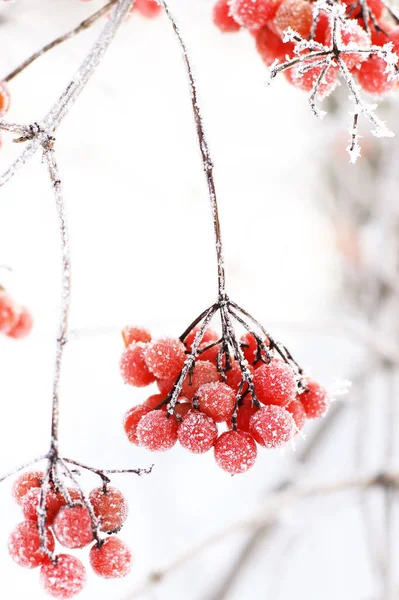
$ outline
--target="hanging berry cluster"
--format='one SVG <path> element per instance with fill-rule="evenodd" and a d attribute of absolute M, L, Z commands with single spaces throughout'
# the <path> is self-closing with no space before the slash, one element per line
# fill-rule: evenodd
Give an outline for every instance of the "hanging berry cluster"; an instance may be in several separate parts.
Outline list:
<path fill-rule="evenodd" d="M 213 10 L 213 22 L 223 32 L 234 32 L 244 28 L 254 37 L 257 50 L 269 69 L 271 79 L 282 71 L 291 84 L 310 93 L 309 101 L 313 112 L 318 116 L 325 116 L 317 107 L 315 101 L 323 99 L 335 89 L 340 77 L 346 82 L 355 108 L 348 149 L 353 163 L 360 154 L 358 142 L 358 118 L 361 113 L 369 120 L 373 128 L 372 133 L 377 136 L 392 136 L 384 123 L 375 116 L 374 106 L 366 105 L 361 96 L 362 91 L 375 96 L 382 96 L 398 87 L 399 19 L 381 0 L 284 0 L 217 0 Z"/>
<path fill-rule="evenodd" d="M 55 554 L 56 543 L 68 550 L 83 549 L 91 544 L 89 559 L 91 567 L 96 575 L 106 578 L 118 578 L 126 576 L 130 572 L 132 559 L 130 550 L 115 534 L 121 529 L 127 517 L 128 509 L 125 498 L 119 490 L 109 485 L 109 480 L 104 472 L 97 471 L 102 480 L 102 485 L 92 490 L 87 499 L 79 487 L 66 487 L 55 471 L 50 479 L 42 472 L 35 471 L 25 473 L 18 477 L 13 486 L 13 498 L 21 508 L 24 519 L 12 532 L 9 539 L 9 552 L 14 561 L 20 566 L 31 569 L 40 567 L 40 578 L 45 590 L 54 597 L 64 599 L 70 598 L 79 593 L 86 582 L 86 571 L 81 559 L 63 552 Z M 72 473 L 64 462 L 65 471 L 72 477 Z M 100 538 L 100 532 L 104 533 L 107 537 Z"/>
<path fill-rule="evenodd" d="M 126 348 L 120 360 L 121 373 L 125 383 L 141 388 L 156 382 L 160 393 L 149 396 L 144 403 L 134 407 L 125 414 L 124 428 L 129 441 L 152 451 L 164 451 L 173 447 L 178 441 L 183 448 L 198 455 L 214 448 L 215 462 L 230 474 L 242 473 L 254 465 L 257 454 L 257 445 L 268 449 L 281 448 L 302 429 L 307 419 L 320 418 L 327 412 L 329 401 L 327 393 L 317 382 L 303 376 L 302 371 L 287 350 L 275 341 L 261 327 L 259 334 L 249 329 L 238 342 L 231 324 L 233 319 L 247 327 L 247 320 L 254 320 L 231 301 L 224 306 L 214 305 L 208 312 L 200 327 L 198 319 L 179 339 L 165 338 L 153 340 L 146 328 L 126 327 L 122 333 Z M 223 333 L 221 337 L 206 324 L 217 310 L 221 311 Z"/>
<path fill-rule="evenodd" d="M 29 311 L 26 307 L 20 306 L 16 303 L 6 291 L 0 287 L 0 332 L 11 338 L 18 339 L 24 338 L 31 332 L 33 325 L 33 320 Z"/>

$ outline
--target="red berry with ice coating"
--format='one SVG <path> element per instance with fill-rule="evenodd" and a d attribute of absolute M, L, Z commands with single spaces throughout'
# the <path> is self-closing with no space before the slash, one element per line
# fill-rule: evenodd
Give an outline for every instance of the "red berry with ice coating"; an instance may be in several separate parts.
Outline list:
<path fill-rule="evenodd" d="M 155 340 L 148 344 L 144 354 L 147 367 L 154 374 L 157 379 L 173 378 L 177 376 L 183 367 L 186 357 L 184 344 L 180 340 L 169 338 L 164 338 Z"/>
<path fill-rule="evenodd" d="M 217 360 L 219 351 L 221 346 L 218 344 L 209 348 L 212 343 L 206 342 L 202 342 L 198 348 L 199 352 L 196 359 L 196 360 L 201 361 L 208 361 L 216 365 L 217 365 Z"/>
<path fill-rule="evenodd" d="M 7 84 L 4 82 L 0 82 L 0 117 L 4 116 L 8 111 L 10 106 L 11 98 L 11 97 Z"/>
<path fill-rule="evenodd" d="M 27 337 L 30 333 L 33 327 L 33 320 L 32 316 L 30 312 L 26 307 L 22 307 L 20 312 L 19 317 L 17 322 L 12 329 L 7 332 L 7 336 L 16 339 L 21 339 Z"/>
<path fill-rule="evenodd" d="M 368 58 L 368 60 L 362 63 L 359 69 L 356 73 L 357 79 L 363 90 L 370 94 L 379 96 L 387 93 L 396 87 L 397 83 L 393 80 L 388 80 L 388 74 L 386 73 L 387 63 L 381 58 L 375 55 Z"/>
<path fill-rule="evenodd" d="M 297 432 L 301 431 L 305 424 L 306 420 L 306 414 L 302 404 L 299 400 L 295 400 L 286 406 L 286 410 L 291 413 L 294 419 L 297 430 Z"/>
<path fill-rule="evenodd" d="M 41 543 L 40 536 L 37 524 L 31 521 L 24 521 L 18 525 L 10 535 L 8 545 L 9 553 L 13 560 L 20 566 L 32 569 L 41 565 L 48 560 L 47 555 L 40 550 Z M 48 551 L 52 553 L 55 547 L 54 537 L 50 529 L 46 528 L 45 532 Z"/>
<path fill-rule="evenodd" d="M 208 343 L 208 345 L 213 342 L 218 340 L 220 336 L 215 331 L 210 328 L 206 328 L 203 336 L 200 343 Z M 200 329 L 197 325 L 186 337 L 184 341 L 187 350 L 191 351 L 194 340 Z"/>
<path fill-rule="evenodd" d="M 286 55 L 292 55 L 294 47 L 293 43 L 284 43 L 280 35 L 278 35 L 267 25 L 259 30 L 255 33 L 256 49 L 267 66 L 270 66 L 276 60 L 284 62 Z M 244 348 L 244 354 L 249 363 L 253 362 L 254 358 L 254 352 L 256 352 L 256 341 L 251 334 L 246 334 L 246 336 L 250 341 L 250 348 L 246 350 Z M 241 337 L 241 341 L 245 340 Z"/>
<path fill-rule="evenodd" d="M 40 576 L 42 584 L 46 592 L 54 597 L 62 600 L 66 600 L 78 594 L 83 588 L 86 581 L 86 574 L 84 566 L 80 560 L 72 555 L 62 554 L 57 556 L 55 565 L 51 562 L 42 566 Z"/>
<path fill-rule="evenodd" d="M 298 88 L 307 92 L 311 92 L 319 78 L 323 70 L 323 65 L 317 65 L 314 67 L 308 69 L 305 73 L 301 73 L 298 67 L 294 67 L 284 72 L 286 79 L 293 85 Z M 336 87 L 338 83 L 337 68 L 333 66 L 330 66 L 325 73 L 323 79 L 319 84 L 316 96 L 319 100 L 322 100 L 330 94 Z"/>
<path fill-rule="evenodd" d="M 45 508 L 46 512 L 46 525 L 52 525 L 59 511 L 66 503 L 66 501 L 60 492 L 55 491 L 54 489 L 48 488 L 46 496 Z M 38 518 L 37 510 L 39 506 L 40 496 L 41 489 L 36 487 L 29 490 L 24 496 L 22 500 L 22 508 L 25 519 L 37 522 Z"/>
<path fill-rule="evenodd" d="M 182 447 L 191 452 L 198 454 L 204 453 L 208 451 L 213 447 L 218 435 L 217 427 L 214 421 L 208 416 L 201 412 L 194 410 L 190 410 L 184 418 L 178 429 L 178 439 Z"/>
<path fill-rule="evenodd" d="M 227 384 L 219 382 L 215 382 L 202 385 L 198 390 L 196 397 L 200 411 L 207 415 L 216 422 L 223 422 L 230 418 L 234 410 L 236 394 Z"/>
<path fill-rule="evenodd" d="M 125 326 L 121 333 L 125 346 L 126 347 L 130 346 L 133 342 L 141 342 L 146 343 L 150 342 L 152 338 L 150 333 L 147 329 L 133 326 Z"/>
<path fill-rule="evenodd" d="M 155 0 L 135 0 L 133 8 L 137 9 L 142 15 L 148 18 L 154 18 L 158 16 L 162 9 L 161 5 Z"/>
<path fill-rule="evenodd" d="M 41 488 L 42 479 L 44 475 L 43 472 L 36 471 L 34 472 L 28 472 L 24 473 L 17 478 L 13 484 L 12 493 L 14 499 L 18 505 L 22 505 L 23 499 L 26 494 L 33 488 Z"/>
<path fill-rule="evenodd" d="M 112 536 L 103 541 L 100 545 L 96 544 L 91 548 L 89 556 L 90 563 L 93 570 L 98 576 L 106 578 L 121 578 L 127 576 L 131 570 L 132 560 L 132 556 L 129 549 L 119 538 Z"/>
<path fill-rule="evenodd" d="M 141 342 L 137 342 L 130 345 L 123 353 L 120 360 L 120 369 L 123 380 L 130 385 L 138 387 L 144 387 L 154 382 L 156 378 L 152 372 L 148 369 L 144 356 L 147 344 Z"/>
<path fill-rule="evenodd" d="M 327 390 L 318 383 L 310 379 L 308 379 L 303 382 L 308 391 L 306 391 L 299 396 L 299 398 L 304 408 L 307 418 L 312 419 L 319 418 L 325 415 L 329 407 L 330 402 Z"/>
<path fill-rule="evenodd" d="M 213 19 L 213 22 L 218 29 L 224 33 L 228 33 L 235 32 L 239 31 L 241 28 L 240 24 L 236 22 L 230 13 L 230 4 L 229 0 L 217 0 L 213 7 L 213 11 L 212 15 Z"/>
<path fill-rule="evenodd" d="M 89 500 L 93 508 L 94 514 L 98 518 L 100 531 L 108 533 L 115 532 L 121 529 L 126 520 L 128 513 L 128 505 L 121 491 L 113 487 L 107 485 L 106 489 L 99 487 L 92 490 L 89 496 Z"/>
<path fill-rule="evenodd" d="M 164 411 L 156 410 L 148 413 L 141 418 L 137 428 L 137 438 L 140 445 L 151 451 L 164 451 L 168 450 L 174 446 L 177 440 L 178 423 L 176 417 L 167 415 Z"/>
<path fill-rule="evenodd" d="M 279 448 L 286 444 L 292 438 L 296 431 L 295 422 L 292 415 L 281 406 L 270 405 L 258 410 L 250 419 L 250 432 L 255 439 L 260 445 L 270 449 Z"/>
<path fill-rule="evenodd" d="M 220 467 L 232 475 L 242 473 L 250 469 L 255 463 L 257 455 L 257 449 L 256 444 L 253 438 L 249 433 L 239 430 L 234 431 L 229 431 L 222 433 L 215 443 L 214 450 L 215 460 Z"/>
<path fill-rule="evenodd" d="M 125 415 L 124 420 L 124 429 L 129 441 L 136 445 L 140 445 L 137 437 L 137 428 L 140 421 L 143 416 L 151 411 L 151 407 L 144 405 L 139 405 L 129 410 Z"/>
<path fill-rule="evenodd" d="M 280 360 L 274 359 L 269 364 L 265 364 L 254 371 L 253 382 L 257 399 L 264 404 L 272 404 L 281 406 L 285 406 L 295 399 L 297 390 L 294 373 L 288 364 Z"/>
<path fill-rule="evenodd" d="M 358 22 L 352 19 L 347 19 L 341 24 L 340 33 L 341 40 L 338 46 L 347 49 L 357 48 L 364 50 L 368 49 L 371 43 L 369 34 L 358 24 Z M 357 68 L 361 62 L 366 61 L 369 55 L 365 52 L 360 53 L 352 52 L 341 53 L 340 57 L 350 71 L 351 70 Z"/>
<path fill-rule="evenodd" d="M 227 385 L 232 388 L 236 392 L 238 392 L 241 382 L 243 378 L 242 372 L 238 361 L 232 361 L 230 369 L 225 372 Z M 254 368 L 250 365 L 248 365 L 248 369 L 253 376 Z M 241 391 L 246 391 L 248 385 L 245 381 Z"/>
<path fill-rule="evenodd" d="M 231 13 L 234 19 L 241 25 L 249 29 L 255 29 L 263 26 L 274 17 L 281 0 L 231 0 L 230 4 L 231 8 Z"/>
<path fill-rule="evenodd" d="M 313 16 L 311 4 L 304 0 L 284 0 L 280 5 L 277 11 L 273 22 L 279 32 L 283 34 L 289 27 L 307 39 L 310 33 L 313 21 Z"/>
<path fill-rule="evenodd" d="M 4 291 L 0 291 L 0 333 L 4 333 L 6 334 L 13 329 L 16 325 L 18 321 L 19 317 L 19 308 L 8 294 Z"/>
<path fill-rule="evenodd" d="M 220 376 L 215 365 L 208 361 L 199 361 L 195 363 L 195 368 L 190 383 L 190 377 L 187 376 L 183 384 L 181 394 L 191 401 L 197 392 L 200 386 L 209 383 L 220 381 Z"/>
<path fill-rule="evenodd" d="M 71 507 L 67 506 L 61 509 L 54 520 L 54 533 L 58 541 L 65 547 L 69 549 L 73 549 L 82 548 L 93 541 L 93 530 L 89 510 L 84 506 L 77 505 Z"/>
<path fill-rule="evenodd" d="M 252 416 L 254 414 L 259 410 L 252 402 L 250 397 L 246 396 L 243 400 L 237 411 L 236 423 L 237 429 L 249 432 L 249 423 Z M 232 424 L 230 419 L 227 423 L 229 428 L 232 428 Z"/>

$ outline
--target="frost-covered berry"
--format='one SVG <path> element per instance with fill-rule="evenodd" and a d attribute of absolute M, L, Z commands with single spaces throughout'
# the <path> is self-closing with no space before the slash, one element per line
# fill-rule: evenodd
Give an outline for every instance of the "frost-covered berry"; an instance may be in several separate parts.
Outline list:
<path fill-rule="evenodd" d="M 249 433 L 239 430 L 234 431 L 229 431 L 222 433 L 215 443 L 214 450 L 215 460 L 220 467 L 232 475 L 242 473 L 250 469 L 255 463 L 257 455 L 257 449 L 256 444 L 253 438 Z"/>
<path fill-rule="evenodd" d="M 382 58 L 374 55 L 369 57 L 366 61 L 362 63 L 359 69 L 356 73 L 357 79 L 363 90 L 372 95 L 383 95 L 389 92 L 396 86 L 396 82 L 393 80 L 388 81 L 388 76 L 386 72 L 387 64 Z"/>
<path fill-rule="evenodd" d="M 296 427 L 298 432 L 301 431 L 306 421 L 306 414 L 302 404 L 299 400 L 295 400 L 285 407 L 287 411 L 291 413 L 294 419 Z"/>
<path fill-rule="evenodd" d="M 313 20 L 313 16 L 311 4 L 304 0 L 283 0 L 277 11 L 273 22 L 279 32 L 283 34 L 289 27 L 306 39 L 309 35 L 311 30 Z"/>
<path fill-rule="evenodd" d="M 203 336 L 200 343 L 207 343 L 208 345 L 213 342 L 218 340 L 220 336 L 215 331 L 210 328 L 206 328 Z M 194 340 L 200 329 L 197 325 L 186 337 L 184 341 L 187 350 L 191 351 Z"/>
<path fill-rule="evenodd" d="M 117 531 L 122 527 L 126 520 L 128 513 L 128 505 L 121 491 L 108 485 L 105 490 L 101 487 L 96 488 L 91 491 L 89 496 L 89 500 L 93 508 L 94 513 L 99 522 L 99 527 L 101 531 L 109 533 Z"/>
<path fill-rule="evenodd" d="M 200 454 L 208 451 L 213 447 L 218 435 L 217 427 L 213 419 L 201 412 L 194 410 L 190 410 L 184 418 L 178 429 L 178 439 L 182 447 L 194 453 Z"/>
<path fill-rule="evenodd" d="M 239 31 L 241 27 L 239 23 L 237 23 L 230 13 L 230 4 L 229 0 L 217 0 L 213 7 L 213 11 L 212 15 L 213 19 L 213 22 L 218 29 L 224 33 L 228 33 L 235 32 Z"/>
<path fill-rule="evenodd" d="M 302 73 L 299 66 L 296 66 L 284 72 L 286 79 L 293 85 L 298 88 L 307 92 L 311 92 L 319 78 L 323 70 L 323 65 L 316 65 Z M 318 86 L 316 97 L 320 100 L 322 100 L 330 94 L 336 87 L 338 83 L 338 74 L 336 66 L 331 65 L 326 72 L 323 79 Z M 315 64 L 318 59 L 314 59 Z M 309 60 L 307 64 L 311 64 Z"/>
<path fill-rule="evenodd" d="M 262 56 L 266 63 L 267 59 L 266 53 L 270 52 L 270 59 L 273 53 L 274 57 L 268 64 L 271 64 L 277 58 L 279 58 L 293 45 L 285 44 L 267 26 L 258 31 L 255 37 L 258 50 Z M 249 331 L 241 337 L 240 342 L 243 352 L 245 358 L 251 366 L 257 358 L 258 343 L 254 336 Z M 271 38 L 278 38 L 280 42 L 277 47 L 272 49 L 270 45 L 267 50 L 260 47 L 265 43 L 266 35 L 262 34 L 266 30 L 271 33 Z M 265 347 L 269 346 L 269 340 L 265 339 L 263 340 Z M 265 56 L 262 55 L 264 51 Z"/>
<path fill-rule="evenodd" d="M 348 19 L 343 21 L 339 31 L 341 39 L 340 46 L 346 50 L 357 49 L 367 50 L 370 46 L 370 35 L 360 26 L 358 22 L 352 19 Z M 360 63 L 368 59 L 368 54 L 364 52 L 360 53 L 353 52 L 347 52 L 339 54 L 342 60 L 350 70 L 357 68 L 360 64 Z"/>
<path fill-rule="evenodd" d="M 236 392 L 238 392 L 243 376 L 239 362 L 235 360 L 231 362 L 231 368 L 225 372 L 227 385 L 232 388 Z M 254 368 L 250 365 L 247 366 L 249 371 L 253 376 Z M 246 381 L 243 386 L 241 392 L 246 391 L 248 386 Z"/>
<path fill-rule="evenodd" d="M 284 62 L 286 57 L 293 54 L 294 44 L 283 42 L 281 36 L 278 35 L 267 25 L 256 32 L 255 38 L 257 51 L 267 66 L 271 66 L 277 58 L 280 62 Z M 244 354 L 249 363 L 253 362 L 255 358 L 256 346 L 255 347 L 256 341 L 251 335 L 252 339 L 250 348 L 246 350 L 244 348 Z"/>
<path fill-rule="evenodd" d="M 158 16 L 162 9 L 161 5 L 155 0 L 135 0 L 133 8 L 137 9 L 142 15 L 148 18 L 154 18 Z"/>
<path fill-rule="evenodd" d="M 231 13 L 234 19 L 241 25 L 249 29 L 255 29 L 263 26 L 274 17 L 281 0 L 231 0 L 230 4 L 231 8 Z"/>
<path fill-rule="evenodd" d="M 58 492 L 51 488 L 47 490 L 45 505 L 46 517 L 46 525 L 52 525 L 59 511 L 66 503 L 66 501 L 60 492 Z M 38 518 L 37 509 L 38 511 L 41 489 L 36 487 L 29 490 L 24 496 L 22 500 L 22 508 L 25 519 L 37 522 Z"/>
<path fill-rule="evenodd" d="M 164 411 L 154 410 L 143 416 L 140 421 L 137 428 L 137 438 L 140 445 L 151 451 L 164 451 L 168 450 L 174 446 L 177 440 L 177 436 L 178 424 L 177 419 L 173 416 L 168 416 Z"/>
<path fill-rule="evenodd" d="M 191 378 L 187 376 L 183 384 L 181 394 L 191 401 L 197 392 L 200 386 L 205 384 L 219 381 L 220 377 L 216 367 L 214 364 L 208 361 L 198 361 L 195 366 L 194 372 Z"/>
<path fill-rule="evenodd" d="M 99 544 L 95 544 L 90 551 L 89 558 L 92 569 L 98 576 L 106 578 L 121 578 L 127 576 L 131 570 L 132 560 L 132 556 L 129 548 L 118 538 L 113 536 L 108 538 Z"/>
<path fill-rule="evenodd" d="M 10 535 L 8 545 L 9 553 L 13 560 L 20 566 L 28 568 L 35 568 L 41 565 L 48 560 L 47 555 L 40 550 L 41 542 L 37 523 L 30 521 L 24 521 L 18 525 Z M 50 529 L 46 527 L 46 542 L 48 551 L 52 553 L 55 547 L 54 537 Z"/>
<path fill-rule="evenodd" d="M 82 548 L 93 541 L 93 533 L 92 524 L 89 511 L 85 506 L 76 505 L 71 507 L 67 506 L 61 509 L 58 513 L 54 521 L 54 533 L 58 541 L 66 548 L 71 549 Z"/>
<path fill-rule="evenodd" d="M 10 106 L 11 97 L 7 84 L 4 82 L 0 82 L 0 117 L 5 115 L 8 111 Z"/>
<path fill-rule="evenodd" d="M 169 338 L 164 338 L 155 340 L 148 344 L 144 355 L 147 367 L 154 375 L 158 379 L 176 378 L 183 367 L 186 357 L 184 344 L 180 340 Z"/>
<path fill-rule="evenodd" d="M 200 411 L 207 415 L 216 422 L 223 422 L 230 418 L 234 410 L 235 404 L 235 399 L 236 395 L 233 389 L 228 386 L 227 384 L 219 382 L 212 382 L 214 383 L 203 384 L 198 390 L 196 397 Z"/>
<path fill-rule="evenodd" d="M 0 293 L 0 333 L 4 333 L 6 334 L 15 327 L 18 321 L 19 317 L 19 308 L 12 299 L 6 292 L 2 291 Z"/>
<path fill-rule="evenodd" d="M 181 419 L 183 419 L 192 408 L 192 404 L 185 400 L 188 400 L 186 399 L 181 397 L 175 407 L 175 411 L 177 415 Z"/>
<path fill-rule="evenodd" d="M 208 361 L 216 365 L 219 351 L 221 346 L 218 344 L 209 348 L 207 347 L 211 344 L 208 342 L 202 342 L 199 347 L 196 360 L 201 361 Z"/>
<path fill-rule="evenodd" d="M 15 325 L 7 332 L 7 336 L 16 339 L 21 339 L 29 335 L 33 327 L 33 318 L 30 312 L 26 307 L 22 307 L 20 311 L 18 319 Z"/>
<path fill-rule="evenodd" d="M 134 342 L 141 342 L 146 343 L 150 342 L 152 338 L 150 333 L 148 329 L 132 326 L 125 326 L 121 333 L 125 346 L 126 347 L 130 346 Z"/>
<path fill-rule="evenodd" d="M 237 411 L 236 422 L 237 429 L 249 432 L 249 422 L 252 415 L 256 413 L 258 409 L 252 402 L 250 397 L 246 396 L 243 400 Z M 226 423 L 230 429 L 232 426 L 231 420 Z"/>
<path fill-rule="evenodd" d="M 84 566 L 80 560 L 73 556 L 65 554 L 57 555 L 55 565 L 51 562 L 42 566 L 40 576 L 42 584 L 46 592 L 54 597 L 62 600 L 66 600 L 78 594 L 83 588 L 86 581 L 86 574 Z"/>
<path fill-rule="evenodd" d="M 286 410 L 280 406 L 270 405 L 258 410 L 250 419 L 250 432 L 255 439 L 260 445 L 270 449 L 282 447 L 292 438 L 296 431 L 295 422 L 292 415 Z"/>
<path fill-rule="evenodd" d="M 137 342 L 130 345 L 123 353 L 120 360 L 120 369 L 123 380 L 130 385 L 138 387 L 144 387 L 154 382 L 156 378 L 152 372 L 148 369 L 144 356 L 147 344 L 141 342 Z"/>
<path fill-rule="evenodd" d="M 140 445 L 137 437 L 137 428 L 140 421 L 143 416 L 151 411 L 151 407 L 144 405 L 139 405 L 129 410 L 125 415 L 124 420 L 124 429 L 129 441 L 136 445 Z"/>
<path fill-rule="evenodd" d="M 42 479 L 44 475 L 43 472 L 36 471 L 34 472 L 28 472 L 24 473 L 17 478 L 13 484 L 12 493 L 14 499 L 18 505 L 22 505 L 22 502 L 25 495 L 28 492 L 33 488 L 41 488 Z"/>
<path fill-rule="evenodd" d="M 304 383 L 308 391 L 306 391 L 299 396 L 299 398 L 304 408 L 307 418 L 313 419 L 323 417 L 326 413 L 330 403 L 327 390 L 314 380 L 307 379 Z"/>
<path fill-rule="evenodd" d="M 265 364 L 254 371 L 253 382 L 256 395 L 259 401 L 265 404 L 272 404 L 281 406 L 285 406 L 295 399 L 296 395 L 296 383 L 294 374 L 289 365 L 282 361 L 276 359 L 267 364 Z"/>
<path fill-rule="evenodd" d="M 144 405 L 152 410 L 156 408 L 165 398 L 166 397 L 162 394 L 152 394 L 144 403 Z M 161 408 L 166 408 L 166 404 Z"/>

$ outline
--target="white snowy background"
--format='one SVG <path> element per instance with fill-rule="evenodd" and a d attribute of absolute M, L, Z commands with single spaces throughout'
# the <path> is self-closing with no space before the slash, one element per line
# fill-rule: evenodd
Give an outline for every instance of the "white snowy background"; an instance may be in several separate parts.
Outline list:
<path fill-rule="evenodd" d="M 292 470 L 295 452 L 260 452 L 256 466 L 247 474 L 231 478 L 216 467 L 212 455 L 192 456 L 177 447 L 163 455 L 152 455 L 129 444 L 122 431 L 123 412 L 146 398 L 148 391 L 124 387 L 117 369 L 122 345 L 118 328 L 125 323 L 144 324 L 156 335 L 180 335 L 192 319 L 216 299 L 216 275 L 212 225 L 192 115 L 186 77 L 177 43 L 165 18 L 149 21 L 135 15 L 121 30 L 94 77 L 58 132 L 57 147 L 70 223 L 73 276 L 72 329 L 101 329 L 98 335 L 83 334 L 68 346 L 62 375 L 61 450 L 64 455 L 103 468 L 129 468 L 156 463 L 151 477 L 116 476 L 114 482 L 128 497 L 131 514 L 121 534 L 134 551 L 134 566 L 130 577 L 119 582 L 99 580 L 91 574 L 81 599 L 126 599 L 148 574 L 218 529 L 250 515 L 264 500 L 267 488 Z M 310 114 L 305 96 L 281 80 L 266 88 L 266 72 L 248 33 L 223 37 L 211 23 L 209 2 L 174 0 L 173 4 L 193 58 L 208 137 L 214 159 L 225 246 L 229 294 L 273 331 L 324 384 L 329 385 L 348 375 L 357 350 L 317 323 L 334 320 L 340 310 L 336 294 L 339 283 L 333 236 L 320 206 L 318 157 L 327 141 L 328 117 L 321 123 Z M 0 464 L 2 473 L 48 449 L 52 375 L 60 286 L 60 253 L 54 202 L 45 169 L 37 155 L 0 193 L 0 263 L 13 267 L 13 274 L 0 273 L 19 301 L 28 305 L 35 316 L 35 332 L 24 342 L 0 339 Z M 228 599 L 360 600 L 372 597 L 371 573 L 367 566 L 357 505 L 352 496 L 343 495 L 293 508 L 284 514 L 289 532 L 264 544 Z M 20 0 L 0 7 L 1 74 L 5 75 L 33 51 L 80 21 L 102 3 L 71 0 Z M 48 54 L 12 82 L 11 121 L 29 123 L 42 117 L 68 82 L 102 26 L 97 26 Z M 206 550 L 147 594 L 148 600 L 212 600 L 214 591 L 248 535 L 243 531 Z M 1 599 L 47 599 L 39 584 L 37 571 L 26 571 L 13 564 L 7 553 L 7 535 L 22 516 L 10 498 L 11 480 L 0 487 L 0 553 Z M 351 446 L 354 424 L 350 416 L 329 434 L 332 440 L 311 471 L 303 473 L 303 481 L 329 481 L 352 473 Z M 7 136 L 0 157 L 2 170 L 20 150 Z M 287 539 L 291 539 L 291 553 L 281 572 L 278 568 Z M 88 489 L 98 481 L 84 476 Z"/>

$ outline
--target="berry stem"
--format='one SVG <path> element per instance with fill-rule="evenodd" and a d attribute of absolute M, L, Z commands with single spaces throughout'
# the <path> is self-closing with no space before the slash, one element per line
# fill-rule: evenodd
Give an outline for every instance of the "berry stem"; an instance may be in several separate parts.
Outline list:
<path fill-rule="evenodd" d="M 0 483 L 22 471 L 43 460 L 47 457 L 47 455 L 43 455 L 36 458 L 30 461 L 19 466 L 11 471 L 0 477 Z"/>
<path fill-rule="evenodd" d="M 112 474 L 136 474 L 140 476 L 144 474 L 148 474 L 151 473 L 153 466 L 148 468 L 140 469 L 97 469 L 74 460 L 66 458 L 63 458 L 63 462 L 73 465 L 77 467 L 91 472 L 97 475 L 104 481 L 110 481 L 107 475 Z"/>

